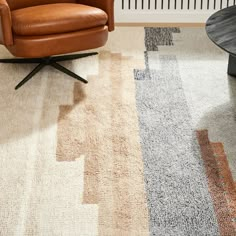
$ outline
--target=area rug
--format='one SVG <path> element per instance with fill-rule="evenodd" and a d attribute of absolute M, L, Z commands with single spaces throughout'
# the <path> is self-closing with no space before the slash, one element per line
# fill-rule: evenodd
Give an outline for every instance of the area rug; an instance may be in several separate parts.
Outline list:
<path fill-rule="evenodd" d="M 63 64 L 89 80 L 88 85 L 82 84 L 50 68 L 45 69 L 18 91 L 14 91 L 14 86 L 32 69 L 31 65 L 0 65 L 0 190 L 0 235 L 7 236 L 57 235 L 74 236 L 143 236 L 147 235 L 170 236 L 190 236 L 211 235 L 236 236 L 236 79 L 227 75 L 227 55 L 210 42 L 203 28 L 121 28 L 110 34 L 109 40 L 105 47 L 99 49 L 99 55 Z M 1 58 L 11 57 L 2 46 L 0 52 Z"/>

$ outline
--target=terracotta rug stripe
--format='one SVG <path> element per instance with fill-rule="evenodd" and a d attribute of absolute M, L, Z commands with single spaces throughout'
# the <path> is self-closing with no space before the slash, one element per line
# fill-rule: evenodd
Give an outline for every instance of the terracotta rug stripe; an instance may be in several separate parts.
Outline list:
<path fill-rule="evenodd" d="M 234 183 L 229 168 L 222 144 L 218 143 L 210 143 L 207 130 L 203 130 L 201 131 L 197 131 L 197 135 L 201 150 L 202 156 L 206 170 L 208 181 L 209 188 L 214 205 L 215 210 L 218 222 L 220 228 L 220 232 L 222 236 L 229 235 L 235 235 L 236 233 L 235 223 L 233 221 L 236 216 L 235 213 L 236 201 L 235 203 L 236 197 Z"/>

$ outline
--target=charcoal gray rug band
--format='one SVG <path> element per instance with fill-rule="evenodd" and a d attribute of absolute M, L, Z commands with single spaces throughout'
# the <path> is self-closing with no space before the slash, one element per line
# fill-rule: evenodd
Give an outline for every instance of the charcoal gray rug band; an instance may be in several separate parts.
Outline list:
<path fill-rule="evenodd" d="M 196 135 L 192 127 L 191 117 L 184 93 L 178 66 L 178 61 L 175 55 L 158 55 L 158 45 L 172 45 L 172 32 L 179 32 L 179 30 L 173 29 L 154 29 L 146 28 L 146 34 L 145 43 L 147 48 L 146 59 L 146 65 L 152 61 L 152 65 L 159 62 L 154 60 L 159 56 L 160 70 L 156 70 L 147 68 L 145 71 L 135 70 L 137 107 L 138 111 L 144 166 L 145 179 L 150 218 L 150 232 L 152 236 L 157 235 L 161 236 L 166 235 L 176 236 L 191 235 L 219 235 L 217 221 L 208 189 L 206 176 L 197 141 Z M 150 49 L 156 52 L 149 52 Z"/>

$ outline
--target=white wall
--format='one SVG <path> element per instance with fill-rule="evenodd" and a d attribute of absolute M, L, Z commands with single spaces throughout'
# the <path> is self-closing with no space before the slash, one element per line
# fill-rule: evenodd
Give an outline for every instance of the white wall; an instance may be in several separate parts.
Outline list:
<path fill-rule="evenodd" d="M 120 22 L 133 23 L 137 22 L 146 23 L 170 23 L 168 22 L 175 23 L 183 22 L 192 23 L 201 23 L 205 22 L 210 15 L 214 12 L 228 6 L 234 5 L 235 0 L 143 0 L 143 7 L 142 4 L 142 0 L 116 0 L 115 2 L 116 22 Z"/>

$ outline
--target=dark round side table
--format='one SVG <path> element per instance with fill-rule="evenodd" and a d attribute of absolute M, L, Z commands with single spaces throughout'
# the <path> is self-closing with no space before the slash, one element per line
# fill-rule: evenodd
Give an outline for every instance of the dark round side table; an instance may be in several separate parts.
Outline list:
<path fill-rule="evenodd" d="M 215 13 L 207 20 L 206 27 L 206 31 L 209 38 L 219 47 L 229 53 L 228 72 L 229 75 L 236 76 L 236 6 L 232 6 L 221 10 Z"/>

